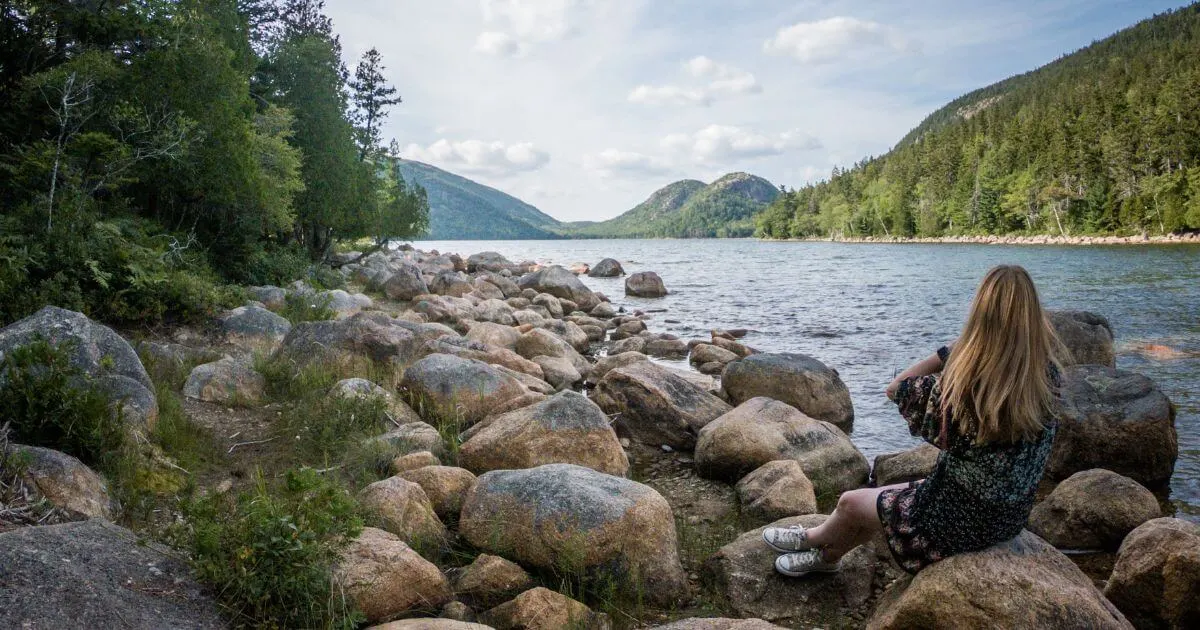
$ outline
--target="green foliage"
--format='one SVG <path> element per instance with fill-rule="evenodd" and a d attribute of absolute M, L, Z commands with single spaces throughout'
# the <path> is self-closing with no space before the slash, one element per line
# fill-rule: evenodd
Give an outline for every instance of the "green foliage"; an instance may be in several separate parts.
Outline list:
<path fill-rule="evenodd" d="M 40 339 L 9 351 L 0 362 L 0 406 L 9 424 L 12 439 L 19 443 L 58 450 L 78 458 L 87 465 L 104 469 L 110 467 L 125 445 L 126 437 L 119 406 L 115 406 L 106 394 L 87 385 L 79 369 L 70 364 L 70 346 L 65 343 L 57 347 L 44 340 Z"/>
<path fill-rule="evenodd" d="M 830 180 L 787 193 L 756 218 L 757 235 L 770 238 L 897 236 L 933 236 L 971 234 L 1161 234 L 1200 229 L 1200 207 L 1195 182 L 1200 175 L 1200 5 L 1196 4 L 1155 17 L 1036 70 L 965 95 L 930 116 L 886 155 L 861 162 L 846 170 L 835 169 Z"/>
<path fill-rule="evenodd" d="M 327 296 L 319 296 L 319 294 L 308 294 L 292 291 L 286 295 L 284 308 L 278 313 L 290 321 L 293 325 L 303 322 L 333 320 L 336 316 L 336 312 L 330 308 L 331 298 Z"/>
<path fill-rule="evenodd" d="M 252 490 L 235 498 L 221 494 L 206 496 L 187 507 L 186 514 L 189 532 L 184 541 L 199 579 L 215 588 L 219 600 L 236 623 L 265 628 L 354 628 L 361 618 L 330 574 L 345 544 L 361 531 L 361 520 L 357 517 L 355 501 L 343 488 L 310 469 L 287 472 L 279 487 L 270 487 L 260 474 Z"/>

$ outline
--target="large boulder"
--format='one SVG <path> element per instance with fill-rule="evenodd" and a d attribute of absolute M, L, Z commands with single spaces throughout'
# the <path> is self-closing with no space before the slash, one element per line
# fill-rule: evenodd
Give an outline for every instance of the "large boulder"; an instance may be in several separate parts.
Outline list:
<path fill-rule="evenodd" d="M 411 619 L 400 620 L 378 625 L 371 626 L 366 630 L 495 630 L 491 627 L 476 623 L 440 618 L 413 618 Z"/>
<path fill-rule="evenodd" d="M 490 322 L 476 322 L 471 324 L 466 336 L 470 340 L 483 342 L 492 346 L 514 350 L 523 333 L 511 326 L 498 324 Z"/>
<path fill-rule="evenodd" d="M 481 271 L 499 272 L 503 270 L 510 270 L 515 269 L 516 265 L 499 253 L 492 251 L 487 251 L 470 255 L 466 262 L 468 271 L 473 273 Z"/>
<path fill-rule="evenodd" d="M 148 543 L 130 531 L 97 518 L 89 521 L 17 529 L 0 535 L 0 628 L 124 628 L 138 630 L 173 628 L 199 630 L 229 627 L 217 603 L 211 599 L 211 590 L 196 583 L 186 562 L 174 553 L 154 543 Z"/>
<path fill-rule="evenodd" d="M 282 309 L 286 304 L 286 299 L 287 293 L 285 289 L 271 285 L 264 286 L 254 286 L 246 287 L 246 290 L 252 299 L 261 303 L 268 309 L 273 311 Z"/>
<path fill-rule="evenodd" d="M 522 335 L 516 345 L 516 352 L 526 358 L 532 360 L 539 356 L 567 359 L 578 372 L 583 375 L 590 373 L 591 365 L 570 343 L 554 333 L 546 329 L 536 328 Z"/>
<path fill-rule="evenodd" d="M 474 287 L 470 280 L 460 273 L 454 272 L 444 272 L 435 276 L 428 285 L 429 292 L 439 295 L 445 295 L 457 297 L 462 297 L 472 291 Z"/>
<path fill-rule="evenodd" d="M 482 473 L 494 470 L 532 468 L 546 464 L 563 463 L 575 464 L 616 476 L 626 476 L 629 466 L 628 459 L 604 413 L 597 405 L 583 395 L 573 392 L 562 392 L 537 404 L 489 418 L 474 429 L 469 439 L 461 445 L 459 454 L 461 465 L 474 472 Z"/>
<path fill-rule="evenodd" d="M 1200 548 L 1200 525 L 1175 518 L 1158 518 L 1143 524 L 1131 532 L 1121 545 L 1113 571 L 1105 586 L 1105 594 L 1129 619 L 1137 628 L 1181 630 L 1200 627 Z"/>
<path fill-rule="evenodd" d="M 764 353 L 752 355 L 728 365 L 722 375 L 722 389 L 733 404 L 740 404 L 752 398 L 763 396 L 789 404 L 813 418 L 829 422 L 844 430 L 849 430 L 853 423 L 854 414 L 848 389 L 837 372 L 808 355 L 789 353 L 771 354 Z"/>
<path fill-rule="evenodd" d="M 439 518 L 445 520 L 457 519 L 467 492 L 476 480 L 476 476 L 464 468 L 436 465 L 429 465 L 408 470 L 397 471 L 396 476 L 416 484 L 422 488 Z M 392 468 L 396 468 L 394 461 Z"/>
<path fill-rule="evenodd" d="M 1061 357 L 1065 365 L 1100 365 L 1115 368 L 1114 334 L 1111 326 L 1107 319 L 1097 314 L 1085 311 L 1067 310 L 1065 311 L 1048 311 L 1047 315 L 1059 338 L 1071 356 Z"/>
<path fill-rule="evenodd" d="M 463 428 L 472 425 L 489 415 L 501 413 L 540 401 L 544 396 L 530 391 L 516 378 L 480 361 L 446 354 L 433 354 L 421 359 L 406 369 L 400 387 L 406 391 L 413 406 L 425 417 L 433 416 L 440 420 L 454 422 Z"/>
<path fill-rule="evenodd" d="M 540 293 L 545 293 L 574 302 L 580 309 L 586 311 L 590 310 L 600 303 L 599 298 L 570 271 L 560 266 L 555 265 L 544 268 L 536 272 L 522 276 L 517 283 L 521 289 L 532 289 Z"/>
<path fill-rule="evenodd" d="M 509 349 L 489 345 L 483 342 L 473 340 L 463 337 L 454 337 L 446 336 L 426 343 L 421 352 L 425 355 L 434 354 L 445 354 L 457 356 L 466 359 L 472 359 L 492 365 L 502 366 L 511 370 L 532 376 L 539 379 L 544 378 L 544 372 L 537 362 L 529 360 Z"/>
<path fill-rule="evenodd" d="M 589 630 L 609 630 L 612 624 L 606 615 L 594 612 L 584 604 L 544 587 L 536 587 L 523 593 L 512 600 L 483 613 L 480 619 L 497 630 L 555 630 L 575 628 L 585 628 Z"/>
<path fill-rule="evenodd" d="M 571 571 L 595 577 L 606 576 L 613 579 L 618 590 L 625 594 L 637 594 L 658 605 L 670 605 L 686 597 L 687 581 L 679 560 L 674 520 L 670 505 L 654 490 L 637 482 L 569 464 L 553 464 L 525 470 L 492 471 L 482 475 L 468 495 L 459 521 L 460 534 L 473 546 L 533 567 Z"/>
<path fill-rule="evenodd" d="M 0 455 L 0 471 L 9 466 L 20 472 L 22 481 L 28 489 L 34 491 L 31 500 L 44 499 L 73 519 L 102 518 L 112 520 L 116 512 L 116 508 L 103 478 L 76 458 L 58 451 L 38 447 L 9 444 Z"/>
<path fill-rule="evenodd" d="M 249 350 L 264 350 L 271 353 L 280 345 L 292 326 L 288 320 L 260 306 L 251 304 L 228 311 L 217 317 L 217 325 L 227 342 Z"/>
<path fill-rule="evenodd" d="M 703 373 L 708 374 L 721 374 L 727 365 L 739 359 L 738 355 L 728 350 L 709 344 L 699 344 L 692 348 L 689 358 L 690 363 Z"/>
<path fill-rule="evenodd" d="M 411 546 L 423 551 L 430 551 L 440 546 L 445 539 L 446 531 L 421 485 L 397 476 L 367 485 L 359 494 L 359 502 L 363 509 L 371 515 L 380 528 L 394 534 Z"/>
<path fill-rule="evenodd" d="M 649 357 L 639 352 L 623 352 L 625 353 L 612 354 L 599 358 L 586 378 L 587 385 L 595 386 L 611 370 L 644 361 L 649 361 Z"/>
<path fill-rule="evenodd" d="M 654 446 L 666 445 L 680 450 L 690 450 L 696 445 L 696 433 L 709 423 L 731 409 L 727 403 L 669 370 L 647 361 L 639 361 L 609 371 L 597 386 L 593 399 L 606 414 L 616 414 L 615 426 L 618 432 L 642 443 Z"/>
<path fill-rule="evenodd" d="M 1151 488 L 1163 487 L 1171 478 L 1178 453 L 1178 440 L 1175 425 L 1175 411 L 1169 400 L 1149 378 L 1136 373 L 1099 366 L 1069 367 L 1065 372 L 1061 394 L 1063 401 L 1058 430 L 1046 471 L 1048 478 L 1060 480 L 1083 470 L 1103 468 L 1131 478 Z"/>
<path fill-rule="evenodd" d="M 628 296 L 648 298 L 657 298 L 666 296 L 668 292 L 660 276 L 656 273 L 651 271 L 645 272 L 638 272 L 627 277 L 625 283 L 625 294 Z"/>
<path fill-rule="evenodd" d="M 110 328 L 94 322 L 80 313 L 48 305 L 32 315 L 0 329 L 0 360 L 13 349 L 27 345 L 40 338 L 57 347 L 69 344 L 69 363 L 87 377 L 114 401 L 125 401 L 125 420 L 139 430 L 150 430 L 157 419 L 157 405 L 154 386 L 133 347 Z"/>
<path fill-rule="evenodd" d="M 486 609 L 491 608 L 509 600 L 533 586 L 533 579 L 520 565 L 498 556 L 487 554 L 480 554 L 471 564 L 463 568 L 454 582 L 456 596 L 478 608 Z"/>
<path fill-rule="evenodd" d="M 444 442 L 440 433 L 437 428 L 427 423 L 418 421 L 404 424 L 383 434 L 370 439 L 371 442 L 382 443 L 401 453 L 408 454 L 427 451 L 436 456 L 444 455 L 446 451 Z"/>
<path fill-rule="evenodd" d="M 896 453 L 881 454 L 876 457 L 871 476 L 874 483 L 877 487 L 906 483 L 923 479 L 931 474 L 941 453 L 940 449 L 927 442 L 922 443 L 908 450 Z"/>
<path fill-rule="evenodd" d="M 322 306 L 333 312 L 336 318 L 341 319 L 349 317 L 372 305 L 373 301 L 367 296 L 363 294 L 351 294 L 343 290 L 337 289 L 319 292 L 312 296 L 310 303 L 316 305 Z"/>
<path fill-rule="evenodd" d="M 799 579 L 782 576 L 775 571 L 774 562 L 778 554 L 762 541 L 762 527 L 743 534 L 722 548 L 705 562 L 702 574 L 738 615 L 803 627 L 831 625 L 834 620 L 842 620 L 865 607 L 873 594 L 876 570 L 881 563 L 871 545 L 860 546 L 841 559 L 839 572 L 833 574 L 812 576 Z M 770 525 L 777 527 L 800 525 L 813 528 L 823 522 L 828 516 L 815 514 L 785 518 Z"/>
<path fill-rule="evenodd" d="M 378 529 L 367 527 L 343 551 L 334 573 L 335 578 L 369 623 L 377 623 L 390 620 L 409 612 L 434 610 L 453 599 L 453 593 L 448 580 L 435 565 L 425 559 L 394 534 Z"/>
<path fill-rule="evenodd" d="M 619 261 L 611 258 L 605 258 L 589 269 L 588 274 L 591 277 L 602 277 L 606 278 L 617 277 L 625 275 L 625 271 Z"/>
<path fill-rule="evenodd" d="M 514 309 L 509 305 L 499 299 L 485 299 L 475 306 L 472 313 L 472 318 L 477 321 L 483 321 L 495 323 L 508 326 L 516 325 L 516 320 L 514 316 Z"/>
<path fill-rule="evenodd" d="M 1107 470 L 1095 469 L 1077 473 L 1060 483 L 1047 498 L 1033 508 L 1028 521 L 1028 529 L 1059 548 L 1116 550 L 1128 533 L 1143 523 L 1162 515 L 1158 502 L 1152 493 L 1132 479 Z"/>
<path fill-rule="evenodd" d="M 772 461 L 787 459 L 796 461 L 813 484 L 817 497 L 828 498 L 863 485 L 868 480 L 869 464 L 865 457 L 853 444 L 845 433 L 831 423 L 816 420 L 784 403 L 764 397 L 749 400 L 701 429 L 695 451 L 696 469 L 702 476 L 718 479 L 736 479 Z"/>
<path fill-rule="evenodd" d="M 793 516 L 817 513 L 817 502 L 813 485 L 797 462 L 793 460 L 777 460 L 763 465 L 745 476 L 734 486 L 741 505 L 741 515 L 756 524 L 763 524 Z"/>
<path fill-rule="evenodd" d="M 388 298 L 395 300 L 409 301 L 418 296 L 430 293 L 429 288 L 424 279 L 420 269 L 414 265 L 408 264 L 403 264 L 397 266 L 382 287 L 383 291 Z"/>
<path fill-rule="evenodd" d="M 441 336 L 454 333 L 431 325 L 419 325 L 392 318 L 382 312 L 364 312 L 343 320 L 300 323 L 294 326 L 275 355 L 277 359 L 291 362 L 298 368 L 317 363 L 351 364 L 370 363 L 397 371 L 415 358 L 426 341 Z"/>
<path fill-rule="evenodd" d="M 421 421 L 420 416 L 405 403 L 397 398 L 392 392 L 373 382 L 362 378 L 349 378 L 338 381 L 330 390 L 329 394 L 332 398 L 355 400 L 363 400 L 378 399 L 384 403 L 386 417 L 381 419 L 381 424 L 390 428 L 396 425 L 403 425 Z"/>
<path fill-rule="evenodd" d="M 206 402 L 226 404 L 256 404 L 262 401 L 266 392 L 266 381 L 264 376 L 255 370 L 245 360 L 228 357 L 218 361 L 197 366 L 190 373 L 183 387 L 182 393 L 189 398 Z"/>
<path fill-rule="evenodd" d="M 537 356 L 532 359 L 540 368 L 544 378 L 556 391 L 562 391 L 570 389 L 583 380 L 583 376 L 569 360 L 565 358 L 541 356 Z"/>
<path fill-rule="evenodd" d="M 893 586 L 880 602 L 866 627 L 879 630 L 919 628 L 955 630 L 962 628 L 1056 628 L 1129 629 L 1133 626 L 1097 589 L 1078 567 L 1054 547 L 1029 532 L 1024 532 L 1014 539 L 983 551 L 956 555 L 928 566 L 915 576 Z"/>

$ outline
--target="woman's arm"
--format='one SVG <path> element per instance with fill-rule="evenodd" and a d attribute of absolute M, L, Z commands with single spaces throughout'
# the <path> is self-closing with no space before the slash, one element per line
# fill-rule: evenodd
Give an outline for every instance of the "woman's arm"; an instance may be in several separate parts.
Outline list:
<path fill-rule="evenodd" d="M 953 342 L 931 355 L 911 366 L 897 376 L 886 389 L 886 394 L 890 400 L 894 400 L 901 382 L 907 379 L 928 376 L 940 372 L 944 365 L 944 356 L 948 355 L 949 349 L 953 346 Z"/>

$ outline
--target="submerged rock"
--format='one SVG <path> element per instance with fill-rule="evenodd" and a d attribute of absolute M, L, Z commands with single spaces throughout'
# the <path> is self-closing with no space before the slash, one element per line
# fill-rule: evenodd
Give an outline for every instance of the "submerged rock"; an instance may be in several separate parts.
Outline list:
<path fill-rule="evenodd" d="M 592 277 L 602 277 L 606 278 L 617 277 L 625 275 L 625 271 L 619 261 L 611 258 L 605 258 L 589 270 L 588 275 Z"/>
<path fill-rule="evenodd" d="M 668 292 L 660 276 L 656 272 L 649 271 L 647 272 L 638 272 L 627 277 L 625 283 L 625 294 L 628 296 L 648 298 L 656 298 L 665 297 Z"/>
<path fill-rule="evenodd" d="M 674 520 L 669 504 L 655 490 L 633 481 L 568 464 L 553 464 L 525 470 L 492 471 L 482 475 L 467 497 L 460 520 L 460 534 L 475 547 L 534 567 L 574 571 L 590 575 L 604 575 L 613 578 L 618 591 L 627 595 L 639 594 L 657 605 L 668 606 L 686 597 L 687 583 L 678 555 Z"/>
<path fill-rule="evenodd" d="M 1098 365 L 1115 368 L 1115 355 L 1113 345 L 1114 336 L 1111 325 L 1105 317 L 1087 311 L 1066 310 L 1068 311 L 1047 311 L 1047 315 L 1060 340 L 1071 355 L 1062 358 L 1064 365 Z"/>
<path fill-rule="evenodd" d="M 1169 400 L 1149 378 L 1136 373 L 1099 366 L 1074 366 L 1065 371 L 1061 393 L 1063 401 L 1058 430 L 1045 474 L 1052 479 L 1064 479 L 1077 472 L 1098 468 L 1106 469 L 1131 478 L 1151 488 L 1163 486 L 1170 480 L 1178 454 L 1178 440 L 1175 425 L 1175 412 Z"/>
<path fill-rule="evenodd" d="M 1145 522 L 1160 516 L 1161 511 L 1157 500 L 1151 492 L 1133 480 L 1107 470 L 1096 469 L 1077 473 L 1060 483 L 1047 498 L 1033 508 L 1028 524 L 1029 530 L 1059 548 L 1091 550 L 1096 549 L 1116 550 L 1126 534 Z"/>
<path fill-rule="evenodd" d="M 921 628 L 955 630 L 962 628 L 1059 628 L 1128 629 L 1133 628 L 1122 614 L 1102 595 L 1076 565 L 1052 546 L 1029 532 L 1024 532 L 1016 538 L 983 551 L 956 555 L 926 567 L 914 577 L 892 586 L 882 599 L 867 626 L 873 630 Z"/>
<path fill-rule="evenodd" d="M 807 355 L 791 353 L 766 354 L 762 352 L 728 364 L 722 376 L 722 388 L 731 402 L 739 404 L 755 397 L 764 396 L 789 404 L 812 418 L 829 422 L 844 430 L 849 430 L 853 423 L 854 413 L 848 389 L 836 371 Z"/>

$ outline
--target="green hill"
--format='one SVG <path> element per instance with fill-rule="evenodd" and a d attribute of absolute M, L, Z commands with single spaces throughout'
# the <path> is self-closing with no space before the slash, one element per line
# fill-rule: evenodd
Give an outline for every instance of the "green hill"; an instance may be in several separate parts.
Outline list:
<path fill-rule="evenodd" d="M 763 178 L 743 173 L 731 173 L 708 185 L 695 180 L 684 180 L 673 183 L 653 193 L 648 199 L 629 211 L 613 219 L 573 229 L 569 232 L 570 236 L 601 238 L 700 238 L 751 235 L 754 229 L 752 218 L 781 194 L 772 184 Z"/>
<path fill-rule="evenodd" d="M 435 240 L 546 239 L 563 238 L 557 233 L 560 223 L 531 205 L 495 189 L 421 162 L 401 160 L 398 165 L 406 181 L 420 185 L 426 190 L 430 207 L 430 230 L 427 238 Z"/>
<path fill-rule="evenodd" d="M 830 180 L 785 194 L 756 219 L 758 234 L 765 237 L 860 236 L 932 236 L 966 234 L 1049 233 L 1167 233 L 1200 228 L 1200 5 L 1196 4 L 1152 18 L 1037 69 L 969 93 L 933 113 L 886 154 L 834 173 Z"/>

